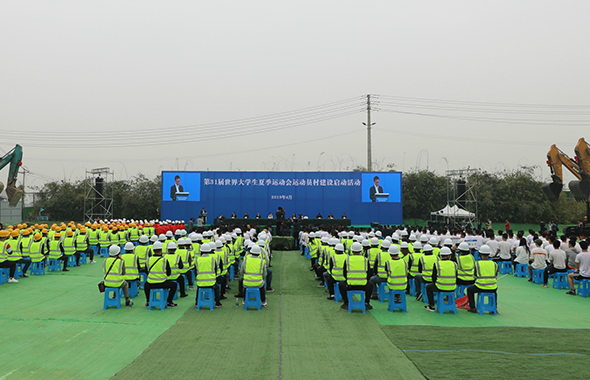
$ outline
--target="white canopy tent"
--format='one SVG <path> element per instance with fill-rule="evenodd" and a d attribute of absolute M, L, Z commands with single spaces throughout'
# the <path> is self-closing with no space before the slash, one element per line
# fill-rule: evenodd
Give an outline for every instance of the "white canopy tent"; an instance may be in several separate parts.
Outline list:
<path fill-rule="evenodd" d="M 431 212 L 431 216 L 447 218 L 458 219 L 467 219 L 471 220 L 475 218 L 475 214 L 463 209 L 458 207 L 457 205 L 451 206 L 447 204 L 443 209 L 433 212 Z"/>

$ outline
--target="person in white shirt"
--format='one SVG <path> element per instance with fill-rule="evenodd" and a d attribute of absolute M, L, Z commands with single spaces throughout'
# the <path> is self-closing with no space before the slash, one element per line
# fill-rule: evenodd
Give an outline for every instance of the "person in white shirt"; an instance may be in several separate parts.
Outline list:
<path fill-rule="evenodd" d="M 548 279 L 549 275 L 554 273 L 561 272 L 567 272 L 568 269 L 566 264 L 567 262 L 567 256 L 565 252 L 559 248 L 562 243 L 556 238 L 553 243 L 553 250 L 548 253 L 548 258 L 551 264 L 544 270 L 544 282 L 543 287 L 548 287 Z"/>
<path fill-rule="evenodd" d="M 489 256 L 493 259 L 496 255 L 498 251 L 498 242 L 495 240 L 493 232 L 489 231 L 487 237 L 488 237 L 488 241 L 484 243 L 490 248 L 491 255 Z"/>
<path fill-rule="evenodd" d="M 574 280 L 590 280 L 590 252 L 588 252 L 588 241 L 584 240 L 579 243 L 579 245 L 582 251 L 577 255 L 575 260 L 576 266 L 576 272 L 568 274 L 568 281 L 570 286 L 570 290 L 566 294 L 572 295 L 576 295 Z"/>
<path fill-rule="evenodd" d="M 516 264 L 520 264 L 528 266 L 531 253 L 529 247 L 525 238 L 521 238 L 520 240 L 520 244 L 517 248 L 516 251 L 516 255 L 513 264 L 515 271 L 516 269 Z"/>
<path fill-rule="evenodd" d="M 532 283 L 533 273 L 533 269 L 545 269 L 547 266 L 547 253 L 541 246 L 543 241 L 537 238 L 534 242 L 536 246 L 531 252 L 531 258 L 529 268 L 529 273 L 530 277 L 528 281 Z"/>
<path fill-rule="evenodd" d="M 512 244 L 507 240 L 509 236 L 505 232 L 502 236 L 502 241 L 498 243 L 498 247 L 496 252 L 496 256 L 494 257 L 494 261 L 512 261 L 512 257 L 511 253 L 512 249 Z"/>

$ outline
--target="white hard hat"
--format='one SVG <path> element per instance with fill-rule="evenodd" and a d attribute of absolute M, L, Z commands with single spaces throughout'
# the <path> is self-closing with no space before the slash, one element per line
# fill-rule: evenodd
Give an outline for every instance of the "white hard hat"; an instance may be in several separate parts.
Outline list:
<path fill-rule="evenodd" d="M 215 241 L 215 247 L 217 248 L 221 248 L 223 245 L 222 241 L 218 239 L 218 240 Z"/>
<path fill-rule="evenodd" d="M 211 248 L 210 244 L 205 243 L 200 246 L 200 252 L 202 253 L 206 253 L 211 252 Z"/>
<path fill-rule="evenodd" d="M 365 239 L 363 240 L 362 241 L 362 247 L 369 247 L 370 245 L 370 244 L 369 240 Z"/>
<path fill-rule="evenodd" d="M 405 247 L 406 249 L 409 248 L 409 244 L 407 242 L 403 242 L 400 244 L 400 248 L 404 249 Z"/>
<path fill-rule="evenodd" d="M 187 231 L 185 230 L 181 230 L 180 234 L 182 235 L 180 236 L 186 236 L 187 235 Z"/>
<path fill-rule="evenodd" d="M 441 248 L 440 252 L 438 253 L 443 256 L 450 255 L 451 255 L 452 252 L 451 252 L 450 248 L 445 246 L 446 247 Z"/>
<path fill-rule="evenodd" d="M 327 243 L 326 244 L 330 241 L 329 240 L 328 236 L 325 236 L 321 238 L 321 242 L 323 243 Z"/>
<path fill-rule="evenodd" d="M 261 248 L 257 245 L 255 245 L 255 247 L 254 245 L 250 251 L 250 253 L 255 254 L 260 254 L 262 252 Z"/>
<path fill-rule="evenodd" d="M 371 238 L 375 237 L 375 233 L 371 231 L 371 232 L 367 235 Z"/>
<path fill-rule="evenodd" d="M 175 250 L 177 249 L 177 245 L 176 243 L 172 241 L 173 242 L 168 243 L 167 248 L 169 250 Z"/>
<path fill-rule="evenodd" d="M 330 240 L 329 238 L 329 242 L 328 240 L 329 245 L 334 246 L 337 244 L 338 244 L 339 240 L 336 238 L 331 238 Z"/>
<path fill-rule="evenodd" d="M 401 233 L 402 238 L 404 236 L 408 236 L 408 232 L 406 230 L 402 230 Z"/>
<path fill-rule="evenodd" d="M 258 246 L 262 246 L 265 245 L 265 241 L 263 240 L 258 240 L 257 244 Z"/>
<path fill-rule="evenodd" d="M 337 244 L 336 244 L 334 249 L 336 250 L 334 251 L 338 251 L 342 252 L 344 251 L 344 247 L 343 244 L 339 243 Z"/>
<path fill-rule="evenodd" d="M 490 247 L 486 245 L 482 245 L 479 250 L 479 253 L 482 254 L 489 255 L 491 252 Z"/>
<path fill-rule="evenodd" d="M 452 246 L 453 244 L 451 239 L 446 239 L 443 244 L 443 245 L 448 246 Z"/>
<path fill-rule="evenodd" d="M 157 242 L 158 241 L 158 237 L 157 235 L 153 235 L 150 237 L 150 241 L 153 243 Z"/>
<path fill-rule="evenodd" d="M 183 246 L 183 245 L 187 244 L 187 243 L 186 239 L 183 238 L 179 238 L 177 242 L 178 246 Z"/>
<path fill-rule="evenodd" d="M 236 233 L 232 233 L 231 236 L 231 238 L 235 240 L 236 238 L 237 240 L 238 235 Z"/>
<path fill-rule="evenodd" d="M 196 240 L 199 241 L 203 239 L 203 235 L 199 234 L 196 234 Z"/>
<path fill-rule="evenodd" d="M 399 240 L 400 238 L 400 237 L 397 233 L 393 233 L 391 238 L 393 239 L 391 240 Z"/>
<path fill-rule="evenodd" d="M 172 231 L 167 231 L 165 235 L 167 237 L 172 237 L 173 235 Z"/>
<path fill-rule="evenodd" d="M 349 231 L 351 232 L 348 232 L 348 237 L 351 238 L 354 236 L 354 232 L 353 231 Z"/>
<path fill-rule="evenodd" d="M 464 242 L 463 242 L 459 244 L 458 249 L 461 251 L 470 251 L 470 249 L 468 243 Z"/>
<path fill-rule="evenodd" d="M 149 239 L 147 236 L 148 235 L 142 235 L 141 237 L 140 235 L 139 242 L 142 243 L 148 243 Z"/>
<path fill-rule="evenodd" d="M 426 235 L 421 235 L 420 239 L 420 243 L 421 242 L 425 243 L 428 242 L 428 236 Z"/>
<path fill-rule="evenodd" d="M 429 241 L 430 244 L 433 245 L 433 246 L 438 244 L 438 239 L 435 237 L 431 237 Z"/>
<path fill-rule="evenodd" d="M 112 256 L 117 256 L 120 252 L 121 250 L 119 246 L 117 245 L 111 245 L 109 248 L 109 255 Z"/>
<path fill-rule="evenodd" d="M 360 243 L 356 242 L 351 245 L 351 250 L 354 252 L 360 252 L 362 251 L 362 247 Z"/>
<path fill-rule="evenodd" d="M 241 234 L 242 232 L 240 228 L 236 228 L 235 232 L 238 234 Z"/>
<path fill-rule="evenodd" d="M 422 249 L 424 252 L 433 251 L 433 249 L 431 245 L 429 244 L 425 244 L 427 245 L 424 245 Z"/>
<path fill-rule="evenodd" d="M 419 242 L 415 242 L 413 245 L 414 250 L 421 250 L 422 248 L 422 244 Z"/>
<path fill-rule="evenodd" d="M 166 235 L 162 234 L 161 233 L 158 237 L 160 241 L 165 241 L 166 239 Z"/>
<path fill-rule="evenodd" d="M 132 242 L 128 242 L 124 245 L 124 249 L 127 251 L 133 251 L 135 247 L 135 246 Z"/>
<path fill-rule="evenodd" d="M 390 242 L 391 244 L 392 238 L 390 236 L 386 236 L 385 239 L 386 240 Z"/>
<path fill-rule="evenodd" d="M 416 235 L 412 234 L 409 236 L 409 240 L 412 241 L 416 241 Z"/>
<path fill-rule="evenodd" d="M 375 237 L 372 237 L 370 241 L 371 245 L 379 245 L 379 239 Z"/>
<path fill-rule="evenodd" d="M 381 244 L 381 248 L 388 249 L 390 248 L 391 244 L 392 243 L 387 240 L 384 240 Z"/>
<path fill-rule="evenodd" d="M 226 241 L 226 240 L 225 236 L 220 236 L 218 240 L 222 242 L 223 243 L 227 242 Z"/>
<path fill-rule="evenodd" d="M 400 252 L 400 250 L 398 246 L 397 245 L 393 245 L 389 247 L 388 252 L 392 255 L 398 255 Z"/>
<path fill-rule="evenodd" d="M 375 234 L 375 236 L 380 237 L 382 236 L 382 232 L 380 231 L 376 231 Z"/>

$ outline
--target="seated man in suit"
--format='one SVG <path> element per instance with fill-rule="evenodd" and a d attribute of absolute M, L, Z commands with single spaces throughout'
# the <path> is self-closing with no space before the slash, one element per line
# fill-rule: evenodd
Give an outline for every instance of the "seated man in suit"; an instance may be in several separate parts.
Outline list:
<path fill-rule="evenodd" d="M 180 184 L 180 177 L 181 176 L 177 175 L 175 177 L 175 184 L 171 186 L 170 192 L 170 196 L 173 201 L 176 201 L 176 193 L 180 192 L 184 192 L 183 186 L 181 185 Z"/>
<path fill-rule="evenodd" d="M 373 185 L 370 189 L 370 198 L 372 202 L 376 202 L 376 194 L 384 193 L 383 192 L 383 188 L 380 186 L 379 185 L 380 180 L 378 176 L 375 176 L 374 179 L 374 187 Z"/>

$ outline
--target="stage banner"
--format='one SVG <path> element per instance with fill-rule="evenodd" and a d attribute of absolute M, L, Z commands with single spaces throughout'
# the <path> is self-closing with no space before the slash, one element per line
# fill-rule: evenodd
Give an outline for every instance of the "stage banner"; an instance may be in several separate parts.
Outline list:
<path fill-rule="evenodd" d="M 183 220 L 187 221 L 192 217 L 198 217 L 202 208 L 206 208 L 208 223 L 221 214 L 228 218 L 235 212 L 238 218 L 243 218 L 246 213 L 253 219 L 259 212 L 262 218 L 267 218 L 270 211 L 276 218 L 276 212 L 279 206 L 284 208 L 287 218 L 294 214 L 315 218 L 319 214 L 326 219 L 330 213 L 336 218 L 341 218 L 343 214 L 356 225 L 367 225 L 374 221 L 383 224 L 402 224 L 402 189 L 401 172 L 362 173 L 358 172 L 205 172 L 183 171 L 162 171 L 161 219 Z"/>

